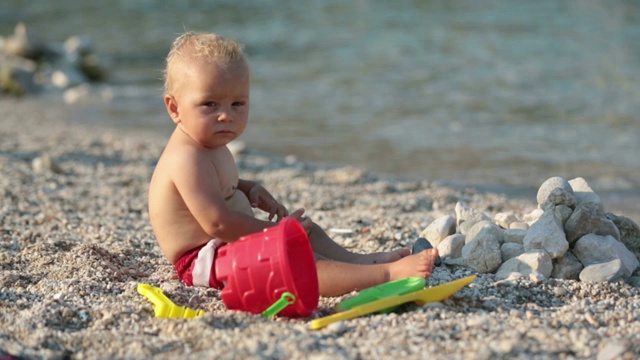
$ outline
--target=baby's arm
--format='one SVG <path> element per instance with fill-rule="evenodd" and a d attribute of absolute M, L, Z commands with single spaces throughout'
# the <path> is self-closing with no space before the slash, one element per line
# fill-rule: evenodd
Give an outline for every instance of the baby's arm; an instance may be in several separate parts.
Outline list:
<path fill-rule="evenodd" d="M 225 201 L 216 168 L 206 154 L 193 149 L 186 149 L 181 153 L 173 154 L 172 169 L 172 180 L 188 210 L 207 234 L 213 238 L 217 238 L 227 242 L 232 242 L 245 235 L 261 231 L 265 228 L 275 225 L 274 223 L 257 219 L 241 212 L 229 209 Z"/>
<path fill-rule="evenodd" d="M 277 222 L 288 215 L 288 210 L 281 204 L 261 185 L 256 182 L 247 180 L 240 179 L 238 183 L 238 189 L 244 193 L 249 200 L 252 207 L 261 209 L 269 214 L 269 220 L 271 220 L 275 217 Z"/>

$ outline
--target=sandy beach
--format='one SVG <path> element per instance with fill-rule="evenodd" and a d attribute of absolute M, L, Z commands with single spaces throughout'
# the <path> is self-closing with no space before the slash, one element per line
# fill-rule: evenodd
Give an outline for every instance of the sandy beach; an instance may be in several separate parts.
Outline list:
<path fill-rule="evenodd" d="M 321 298 L 318 310 L 309 319 L 267 318 L 226 309 L 218 290 L 188 287 L 179 281 L 170 263 L 161 255 L 149 223 L 147 208 L 147 185 L 167 136 L 153 131 L 102 128 L 95 120 L 92 126 L 71 125 L 63 106 L 51 111 L 34 100 L 1 99 L 0 132 L 0 359 L 144 359 L 148 358 L 169 359 L 425 359 L 634 359 L 640 357 L 640 288 L 626 283 L 586 283 L 570 280 L 498 280 L 491 274 L 479 274 L 475 281 L 444 302 L 418 306 L 410 303 L 390 314 L 376 314 L 338 323 L 319 330 L 310 330 L 309 320 L 330 314 L 335 303 L 353 294 L 335 298 Z M 241 176 L 261 182 L 290 209 L 305 207 L 309 216 L 335 236 L 336 241 L 355 251 L 370 252 L 410 246 L 424 228 L 440 216 L 453 214 L 458 200 L 491 216 L 508 210 L 521 215 L 536 209 L 535 199 L 513 199 L 500 195 L 437 186 L 429 179 L 386 178 L 359 168 L 320 166 L 295 159 L 255 153 L 249 144 L 238 160 Z M 204 310 L 206 315 L 193 319 L 155 319 L 152 304 L 135 290 L 140 282 L 157 286 L 178 305 Z M 429 287 L 474 274 L 464 267 L 438 266 L 429 282 Z M 637 213 L 617 213 L 638 221 Z"/>

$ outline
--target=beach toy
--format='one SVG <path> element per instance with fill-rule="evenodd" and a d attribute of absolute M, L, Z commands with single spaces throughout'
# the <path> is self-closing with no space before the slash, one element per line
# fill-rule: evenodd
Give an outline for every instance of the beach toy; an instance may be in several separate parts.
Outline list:
<path fill-rule="evenodd" d="M 409 278 L 400 279 L 362 290 L 358 295 L 342 301 L 335 307 L 339 311 L 343 311 L 390 296 L 406 294 L 420 290 L 424 288 L 426 284 L 426 279 L 419 277 L 407 277 Z M 388 313 L 396 309 L 399 305 L 377 311 L 380 313 Z"/>
<path fill-rule="evenodd" d="M 295 303 L 296 297 L 292 293 L 286 292 L 282 294 L 281 298 L 263 312 L 262 312 L 261 316 L 268 318 L 272 317 L 276 315 L 289 305 Z"/>
<path fill-rule="evenodd" d="M 449 297 L 476 278 L 476 275 L 473 275 L 437 286 L 402 295 L 394 295 L 351 308 L 351 309 L 311 321 L 309 327 L 313 330 L 322 328 L 332 323 L 339 321 L 346 320 L 376 312 L 390 307 L 399 305 L 410 302 L 414 302 L 421 306 L 427 303 L 441 301 Z"/>
<path fill-rule="evenodd" d="M 160 318 L 182 318 L 189 319 L 204 315 L 206 313 L 201 310 L 197 310 L 177 305 L 164 295 L 161 289 L 147 284 L 142 283 L 137 286 L 138 293 L 148 298 L 154 305 L 154 309 L 155 317 Z"/>
<path fill-rule="evenodd" d="M 309 315 L 317 308 L 319 299 L 319 288 L 314 255 L 306 231 L 296 219 L 286 217 L 277 225 L 256 233 L 245 236 L 223 247 L 219 248 L 215 264 L 216 278 L 225 284 L 220 294 L 227 308 L 259 314 L 280 299 L 285 292 L 291 293 L 295 298 L 295 302 L 284 308 L 279 315 L 292 317 Z"/>
<path fill-rule="evenodd" d="M 140 283 L 137 288 L 138 293 L 148 298 L 154 305 L 154 313 L 156 318 L 182 318 L 189 319 L 201 316 L 206 314 L 203 310 L 195 310 L 190 308 L 179 306 L 174 303 L 163 293 L 161 289 L 148 284 Z M 287 306 L 294 303 L 296 299 L 292 293 L 284 292 L 282 297 L 261 314 L 262 317 L 269 318 L 275 316 Z"/>

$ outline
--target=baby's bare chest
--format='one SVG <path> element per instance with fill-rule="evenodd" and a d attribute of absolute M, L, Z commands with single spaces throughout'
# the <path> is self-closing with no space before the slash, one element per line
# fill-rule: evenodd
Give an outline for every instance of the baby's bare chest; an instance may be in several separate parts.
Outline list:
<path fill-rule="evenodd" d="M 221 187 L 222 192 L 224 197 L 227 198 L 233 195 L 233 193 L 237 187 L 239 177 L 236 164 L 232 154 L 225 146 L 211 151 L 210 158 L 216 170 L 216 174 L 213 176 L 217 176 Z"/>

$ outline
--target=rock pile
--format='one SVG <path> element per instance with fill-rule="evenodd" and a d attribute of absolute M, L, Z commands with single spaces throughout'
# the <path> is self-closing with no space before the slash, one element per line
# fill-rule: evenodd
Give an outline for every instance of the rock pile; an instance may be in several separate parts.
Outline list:
<path fill-rule="evenodd" d="M 92 82 L 99 82 L 106 80 L 106 73 L 99 58 L 94 51 L 92 42 L 89 38 L 82 36 L 72 36 L 62 43 L 46 43 L 31 34 L 24 23 L 17 23 L 13 34 L 5 37 L 0 36 L 0 94 L 22 95 L 40 92 L 44 90 L 63 91 L 79 87 Z"/>
<path fill-rule="evenodd" d="M 520 218 L 512 212 L 496 214 L 493 218 L 460 202 L 455 205 L 455 216 L 448 215 L 438 218 L 420 233 L 438 250 L 445 264 L 465 266 L 482 273 L 495 273 L 497 278 L 506 279 L 528 277 L 535 281 L 551 278 L 601 282 L 608 281 L 628 280 L 639 266 L 640 248 L 640 228 L 631 219 L 606 212 L 600 198 L 582 177 L 568 181 L 560 177 L 552 177 L 543 183 L 537 193 L 538 208 Z"/>

